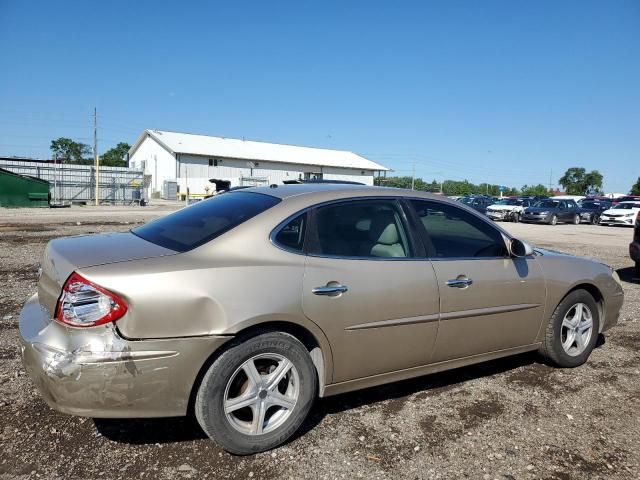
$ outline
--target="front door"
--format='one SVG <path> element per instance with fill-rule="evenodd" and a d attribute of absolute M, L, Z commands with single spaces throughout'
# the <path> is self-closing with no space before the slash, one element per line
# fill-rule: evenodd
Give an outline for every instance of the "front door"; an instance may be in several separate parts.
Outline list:
<path fill-rule="evenodd" d="M 440 293 L 440 327 L 432 361 L 436 362 L 527 345 L 534 343 L 544 314 L 545 285 L 541 269 L 535 258 L 512 258 L 508 256 L 502 233 L 490 223 L 459 207 L 448 203 L 433 201 L 411 200 L 412 204 L 424 228 L 425 237 L 436 276 Z"/>
<path fill-rule="evenodd" d="M 331 343 L 334 367 L 333 382 L 336 383 L 422 365 L 429 363 L 435 342 L 438 326 L 439 300 L 436 278 L 430 261 L 414 259 L 416 243 L 412 240 L 401 205 L 396 199 L 372 199 L 343 201 L 318 208 L 312 212 L 309 233 L 310 238 L 303 285 L 303 307 L 305 315 L 321 327 Z"/>

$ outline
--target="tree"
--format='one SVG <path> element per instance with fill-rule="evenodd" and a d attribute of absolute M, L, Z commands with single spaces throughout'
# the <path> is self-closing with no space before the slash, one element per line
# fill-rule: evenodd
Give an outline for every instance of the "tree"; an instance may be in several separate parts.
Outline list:
<path fill-rule="evenodd" d="M 570 167 L 559 180 L 559 182 L 565 189 L 567 194 L 574 195 L 579 195 L 596 194 L 601 192 L 603 176 L 596 170 L 587 173 L 585 168 L 577 167 Z"/>
<path fill-rule="evenodd" d="M 522 196 L 541 196 L 548 195 L 547 187 L 541 184 L 536 185 L 523 185 L 521 192 Z"/>
<path fill-rule="evenodd" d="M 640 195 L 640 178 L 639 176 L 636 182 L 631 188 L 631 189 L 630 193 L 633 195 Z"/>
<path fill-rule="evenodd" d="M 88 159 L 83 158 L 83 156 L 92 154 L 89 146 L 83 143 L 77 142 L 65 137 L 61 137 L 51 141 L 50 149 L 55 158 L 66 163 L 86 164 L 91 162 L 90 158 Z"/>
<path fill-rule="evenodd" d="M 124 142 L 120 142 L 114 147 L 105 152 L 100 158 L 100 164 L 107 166 L 116 166 L 121 167 L 126 166 L 125 158 L 130 148 L 129 144 Z"/>

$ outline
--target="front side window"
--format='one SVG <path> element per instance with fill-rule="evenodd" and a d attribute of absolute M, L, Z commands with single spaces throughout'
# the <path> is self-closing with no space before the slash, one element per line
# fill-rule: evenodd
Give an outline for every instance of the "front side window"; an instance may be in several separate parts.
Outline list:
<path fill-rule="evenodd" d="M 474 215 L 455 206 L 437 202 L 418 200 L 412 200 L 411 203 L 426 231 L 428 243 L 427 247 L 433 251 L 429 254 L 434 258 L 462 258 L 485 257 L 501 257 L 506 256 L 507 252 L 502 235 L 498 230 Z"/>
<path fill-rule="evenodd" d="M 410 249 L 407 234 L 402 221 L 402 214 L 398 203 L 394 200 L 364 200 L 337 203 L 318 208 L 315 212 L 315 232 L 308 253 L 329 256 L 375 258 L 404 258 L 410 256 Z"/>
<path fill-rule="evenodd" d="M 219 236 L 280 202 L 278 198 L 269 195 L 246 192 L 234 192 L 221 194 L 187 207 L 131 230 L 132 233 L 148 241 L 172 250 L 183 252 L 193 249 Z"/>

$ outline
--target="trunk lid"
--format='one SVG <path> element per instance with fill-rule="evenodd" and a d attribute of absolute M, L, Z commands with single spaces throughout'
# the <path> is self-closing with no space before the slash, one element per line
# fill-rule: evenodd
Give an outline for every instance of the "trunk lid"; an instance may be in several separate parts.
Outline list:
<path fill-rule="evenodd" d="M 177 252 L 157 245 L 147 241 L 129 232 L 92 235 L 83 235 L 52 240 L 47 245 L 41 265 L 41 272 L 38 284 L 38 292 L 40 304 L 53 316 L 56 304 L 65 281 L 73 271 L 81 268 L 176 254 Z"/>

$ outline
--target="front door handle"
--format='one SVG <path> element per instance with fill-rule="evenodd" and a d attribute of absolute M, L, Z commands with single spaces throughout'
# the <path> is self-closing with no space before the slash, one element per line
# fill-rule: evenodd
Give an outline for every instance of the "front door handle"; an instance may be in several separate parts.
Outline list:
<path fill-rule="evenodd" d="M 450 287 L 461 288 L 465 288 L 473 284 L 473 283 L 472 279 L 466 277 L 461 275 L 455 279 L 447 280 L 446 285 Z"/>
<path fill-rule="evenodd" d="M 339 284 L 335 285 L 329 285 L 321 287 L 316 287 L 312 289 L 312 293 L 316 295 L 325 296 L 337 296 L 348 291 L 348 287 L 344 285 Z"/>

